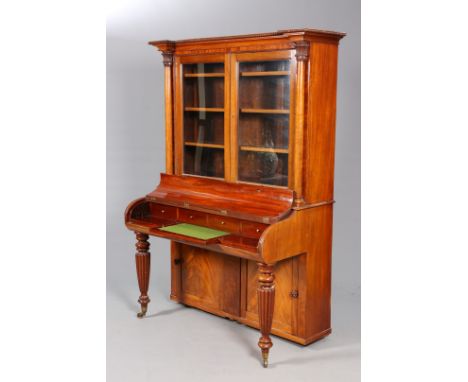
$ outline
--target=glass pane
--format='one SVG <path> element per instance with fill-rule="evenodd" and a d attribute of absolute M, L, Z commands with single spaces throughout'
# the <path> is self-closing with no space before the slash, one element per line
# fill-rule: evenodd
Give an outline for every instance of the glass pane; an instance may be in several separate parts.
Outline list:
<path fill-rule="evenodd" d="M 238 144 L 239 153 L 238 174 L 238 179 L 244 181 L 281 186 L 287 186 L 288 180 L 289 130 L 290 84 L 290 63 L 288 59 L 279 61 L 245 62 L 239 63 L 239 86 Z"/>
<path fill-rule="evenodd" d="M 224 64 L 222 63 L 198 63 L 194 64 L 188 64 L 184 65 L 184 74 L 202 73 L 217 73 L 225 75 L 224 74 Z"/>
<path fill-rule="evenodd" d="M 215 148 L 206 148 L 194 146 L 185 146 L 184 159 L 184 173 L 189 174 L 212 177 L 224 177 L 224 150 Z"/>
<path fill-rule="evenodd" d="M 287 186 L 288 182 L 288 155 L 286 154 L 270 152 L 240 151 L 239 156 L 239 180 L 256 183 L 267 184 L 279 186 Z"/>
<path fill-rule="evenodd" d="M 199 63 L 183 65 L 183 90 L 184 112 L 184 174 L 224 178 L 224 63 Z"/>

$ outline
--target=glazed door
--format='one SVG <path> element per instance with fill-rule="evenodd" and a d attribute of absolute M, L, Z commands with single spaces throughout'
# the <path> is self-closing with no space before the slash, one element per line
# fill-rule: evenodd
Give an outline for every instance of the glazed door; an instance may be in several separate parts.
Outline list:
<path fill-rule="evenodd" d="M 231 170 L 232 180 L 244 182 L 265 184 L 286 187 L 290 184 L 289 179 L 291 162 L 290 157 L 290 134 L 293 118 L 291 114 L 293 97 L 293 77 L 295 61 L 290 50 L 284 51 L 253 53 L 233 54 L 231 58 L 231 139 L 232 143 L 231 164 Z"/>
<path fill-rule="evenodd" d="M 175 66 L 175 96 L 176 100 L 175 121 L 175 170 L 178 175 L 182 174 L 225 179 L 226 175 L 225 165 L 228 161 L 229 149 L 229 139 L 228 127 L 229 105 L 227 97 L 229 93 L 229 78 L 226 74 L 225 55 L 210 55 L 202 56 L 176 57 Z"/>

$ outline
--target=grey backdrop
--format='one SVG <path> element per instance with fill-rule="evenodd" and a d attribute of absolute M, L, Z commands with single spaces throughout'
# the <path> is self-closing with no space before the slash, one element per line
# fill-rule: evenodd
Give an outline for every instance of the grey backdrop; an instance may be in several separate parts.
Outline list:
<path fill-rule="evenodd" d="M 335 181 L 335 200 L 333 242 L 333 301 L 343 301 L 343 305 L 334 305 L 333 322 L 335 340 L 348 338 L 353 343 L 359 342 L 360 266 L 360 2 L 356 0 L 277 1 L 267 0 L 238 0 L 234 1 L 204 0 L 154 1 L 128 0 L 120 2 L 120 6 L 109 13 L 107 27 L 107 277 L 108 299 L 108 380 L 128 380 L 144 370 L 144 379 L 150 380 L 165 368 L 151 369 L 152 361 L 141 364 L 138 352 L 126 353 L 130 339 L 126 336 L 135 329 L 132 325 L 147 325 L 133 319 L 138 293 L 134 265 L 134 235 L 125 229 L 123 222 L 124 209 L 131 200 L 144 195 L 156 186 L 160 172 L 164 171 L 164 129 L 163 68 L 161 54 L 147 44 L 150 39 L 178 39 L 264 32 L 305 27 L 342 31 L 349 34 L 341 41 L 339 55 Z M 178 312 L 170 313 L 178 306 L 168 301 L 170 281 L 169 246 L 167 241 L 151 238 L 152 262 L 150 292 L 152 300 L 149 310 L 157 313 L 167 304 L 169 322 L 184 313 Z M 354 354 L 348 367 L 347 380 L 353 375 L 357 379 L 359 354 Z M 195 315 L 189 320 L 200 320 L 200 325 L 214 318 L 206 314 L 189 313 Z M 340 338 L 336 328 L 341 322 L 344 329 Z M 168 330 L 155 319 L 153 325 L 163 330 Z M 303 349 L 318 349 L 321 345 L 316 344 Z M 329 367 L 336 372 L 338 366 L 332 362 Z M 325 370 L 322 378 L 334 376 Z M 132 321 L 119 321 L 123 317 L 132 317 Z M 275 346 L 270 360 L 274 365 Z M 286 341 L 285 352 L 292 345 Z M 135 356 L 135 364 L 128 360 Z M 217 320 L 209 325 L 217 325 Z M 252 367 L 257 370 L 256 362 Z"/>

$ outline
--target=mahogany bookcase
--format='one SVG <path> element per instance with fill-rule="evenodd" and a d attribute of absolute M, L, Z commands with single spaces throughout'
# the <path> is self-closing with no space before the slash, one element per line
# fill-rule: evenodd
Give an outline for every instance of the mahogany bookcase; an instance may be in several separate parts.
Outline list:
<path fill-rule="evenodd" d="M 166 168 L 155 191 L 130 203 L 125 214 L 125 225 L 137 235 L 136 265 L 140 291 L 141 317 L 145 315 L 149 303 L 148 290 L 150 268 L 149 235 L 171 239 L 171 299 L 178 302 L 261 329 L 259 344 L 265 368 L 272 343 L 269 333 L 306 345 L 330 334 L 331 263 L 336 97 L 338 44 L 344 33 L 305 29 L 260 34 L 175 41 L 155 41 L 149 43 L 162 51 L 165 77 Z"/>

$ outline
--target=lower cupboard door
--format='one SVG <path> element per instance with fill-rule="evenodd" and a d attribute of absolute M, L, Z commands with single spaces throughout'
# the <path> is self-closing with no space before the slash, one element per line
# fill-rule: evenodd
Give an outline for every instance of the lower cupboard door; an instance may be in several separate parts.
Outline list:
<path fill-rule="evenodd" d="M 191 305 L 218 315 L 222 315 L 225 313 L 238 317 L 240 309 L 240 259 L 233 257 L 187 245 L 181 245 L 180 249 L 181 267 L 181 296 L 184 303 Z"/>
<path fill-rule="evenodd" d="M 297 266 L 295 257 L 277 263 L 275 267 L 275 304 L 272 328 L 282 332 L 294 335 L 296 334 L 297 300 L 293 292 L 297 289 L 296 281 Z M 257 264 L 253 261 L 243 260 L 242 270 L 244 283 L 246 284 L 245 297 L 242 302 L 241 311 L 243 318 L 255 324 L 258 324 L 257 289 Z"/>

